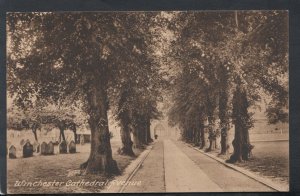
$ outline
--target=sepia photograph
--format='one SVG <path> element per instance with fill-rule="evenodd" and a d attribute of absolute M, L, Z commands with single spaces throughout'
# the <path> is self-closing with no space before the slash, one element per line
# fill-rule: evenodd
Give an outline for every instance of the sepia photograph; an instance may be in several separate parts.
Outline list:
<path fill-rule="evenodd" d="M 285 10 L 229 10 L 199 11 L 100 11 L 86 12 L 82 11 L 52 12 L 6 12 L 6 46 L 7 142 L 6 146 L 7 166 L 7 193 L 12 194 L 93 193 L 146 193 L 179 192 L 285 192 L 289 190 L 289 12 Z"/>

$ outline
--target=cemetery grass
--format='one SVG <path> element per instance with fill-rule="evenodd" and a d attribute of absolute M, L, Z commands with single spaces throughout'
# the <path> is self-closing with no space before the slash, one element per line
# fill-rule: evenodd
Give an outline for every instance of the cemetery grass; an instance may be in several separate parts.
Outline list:
<path fill-rule="evenodd" d="M 53 182 L 51 181 L 65 182 L 70 181 L 75 182 L 82 180 L 91 182 L 95 180 L 101 182 L 105 182 L 114 178 L 113 176 L 109 177 L 102 175 L 69 175 L 70 173 L 78 171 L 80 164 L 86 161 L 89 155 L 90 144 L 86 144 L 82 146 L 77 145 L 80 152 L 73 154 L 58 154 L 47 156 L 35 155 L 34 157 L 26 158 L 8 159 L 7 185 L 8 189 L 8 193 L 70 193 L 93 192 L 100 192 L 103 187 L 95 186 L 67 186 L 63 185 L 59 187 L 49 186 L 28 187 L 18 186 L 14 186 L 16 181 L 37 182 L 41 181 L 44 182 Z M 135 159 L 134 157 L 123 156 L 118 154 L 117 151 L 120 146 L 120 141 L 112 141 L 111 146 L 112 144 L 113 157 L 117 162 L 119 169 L 122 171 L 129 165 L 131 161 Z M 143 151 L 139 149 L 133 149 L 137 156 Z"/>

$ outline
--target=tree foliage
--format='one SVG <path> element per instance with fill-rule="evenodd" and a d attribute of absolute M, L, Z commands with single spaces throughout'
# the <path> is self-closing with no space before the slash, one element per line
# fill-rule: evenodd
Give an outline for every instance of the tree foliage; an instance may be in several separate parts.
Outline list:
<path fill-rule="evenodd" d="M 92 137 L 92 150 L 88 161 L 81 166 L 89 173 L 99 172 L 118 173 L 115 163 L 112 158 L 108 124 L 108 110 L 112 109 L 114 116 L 118 116 L 128 107 L 136 115 L 146 115 L 149 119 L 158 117 L 157 103 L 162 82 L 162 76 L 159 72 L 159 67 L 154 59 L 153 52 L 155 50 L 153 38 L 159 35 L 150 27 L 154 24 L 157 13 L 134 13 L 112 12 L 95 13 L 91 12 L 85 13 L 69 13 L 12 13 L 7 15 L 8 40 L 8 90 L 11 96 L 15 96 L 15 104 L 24 109 L 34 107 L 33 102 L 42 100 L 59 105 L 66 104 L 78 106 L 86 114 Z M 121 100 L 126 90 L 130 90 L 130 96 Z M 66 124 L 64 120 L 58 124 Z"/>

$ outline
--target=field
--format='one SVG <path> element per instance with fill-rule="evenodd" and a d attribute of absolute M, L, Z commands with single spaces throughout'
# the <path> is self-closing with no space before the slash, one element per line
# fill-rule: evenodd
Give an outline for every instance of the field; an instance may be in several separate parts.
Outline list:
<path fill-rule="evenodd" d="M 252 151 L 252 156 L 249 161 L 240 163 L 235 163 L 239 166 L 249 170 L 261 176 L 265 177 L 283 185 L 288 187 L 289 181 L 289 147 L 288 134 L 276 134 L 250 134 L 251 144 L 254 145 L 254 149 Z M 222 155 L 218 155 L 220 150 L 218 149 L 213 152 L 209 152 L 225 160 L 229 158 L 233 150 L 232 145 L 229 150 L 230 153 L 226 156 Z"/>
<path fill-rule="evenodd" d="M 242 167 L 251 171 L 259 175 L 270 179 L 287 187 L 289 183 L 289 128 L 288 124 L 278 124 L 272 125 L 268 124 L 265 119 L 256 120 L 253 128 L 249 130 L 250 140 L 251 144 L 254 145 L 254 149 L 252 151 L 252 156 L 249 161 L 241 163 L 237 163 L 238 166 Z M 229 154 L 225 156 L 223 155 L 218 155 L 220 151 L 220 138 L 217 139 L 217 143 L 218 149 L 209 153 L 211 153 L 220 158 L 227 160 L 230 156 L 233 151 L 232 143 L 234 136 L 234 130 L 235 129 L 231 128 L 228 133 L 230 147 L 229 150 Z M 209 141 L 207 140 L 207 146 Z"/>
<path fill-rule="evenodd" d="M 280 183 L 285 183 L 283 184 L 288 185 L 289 181 L 289 145 L 288 141 L 276 141 L 274 142 L 255 142 L 251 143 L 256 146 L 253 150 L 253 157 L 249 161 L 244 163 L 240 163 L 240 165 L 260 175 L 262 175 Z"/>

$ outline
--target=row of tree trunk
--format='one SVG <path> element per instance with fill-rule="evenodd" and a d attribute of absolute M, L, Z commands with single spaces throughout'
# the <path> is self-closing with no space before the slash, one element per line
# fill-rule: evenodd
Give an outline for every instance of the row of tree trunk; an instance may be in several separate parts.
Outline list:
<path fill-rule="evenodd" d="M 66 139 L 64 131 L 67 129 L 70 129 L 74 134 L 74 139 L 76 143 L 77 141 L 76 124 L 74 123 L 67 124 L 63 121 L 58 121 L 57 123 L 56 121 L 56 126 L 59 128 L 60 132 L 59 138 L 59 142 L 67 140 Z M 31 125 L 31 129 L 35 139 L 38 143 L 37 130 L 41 131 L 41 127 L 40 123 L 36 122 L 35 122 Z"/>
<path fill-rule="evenodd" d="M 228 96 L 226 92 L 226 88 L 224 88 L 224 91 L 220 91 L 219 111 L 220 127 L 217 128 L 215 125 L 215 120 L 212 116 L 208 117 L 208 126 L 206 126 L 208 131 L 203 131 L 205 130 L 204 121 L 200 118 L 196 119 L 195 123 L 190 123 L 189 126 L 184 127 L 181 131 L 182 140 L 188 143 L 192 143 L 202 149 L 206 146 L 205 134 L 208 134 L 209 146 L 205 151 L 211 151 L 216 149 L 216 141 L 217 137 L 221 137 L 221 145 L 220 154 L 224 155 L 228 154 L 229 146 L 228 136 L 229 124 L 229 119 L 227 103 L 228 101 Z M 249 129 L 252 125 L 250 116 L 248 111 L 249 105 L 247 98 L 247 95 L 245 90 L 241 85 L 237 85 L 233 98 L 233 109 L 231 118 L 235 126 L 235 130 L 234 139 L 232 143 L 233 149 L 234 150 L 230 158 L 227 162 L 233 163 L 238 161 L 239 162 L 248 160 L 251 154 L 251 150 L 255 147 L 250 144 Z M 195 126 L 190 126 L 192 124 Z"/>
<path fill-rule="evenodd" d="M 136 118 L 135 123 L 130 124 L 126 122 L 122 121 L 121 122 L 121 127 L 120 131 L 122 143 L 122 147 L 120 151 L 120 153 L 125 155 L 134 156 L 133 148 L 144 148 L 145 145 L 147 145 L 153 141 L 152 137 L 151 139 L 150 127 L 151 123 L 150 122 L 150 118 L 148 118 L 144 116 L 138 116 L 140 117 Z M 133 137 L 131 140 L 131 132 Z"/>

